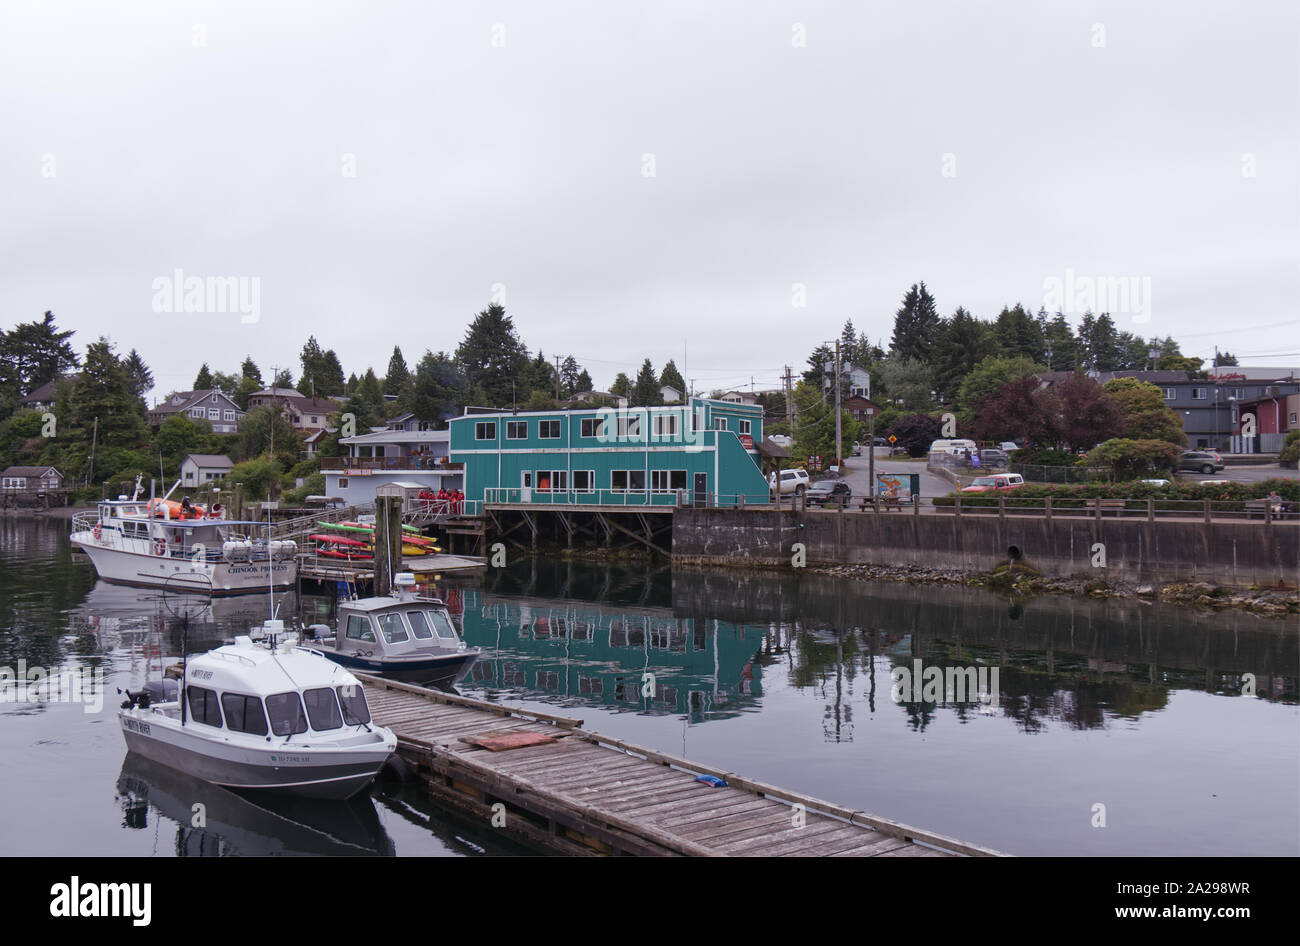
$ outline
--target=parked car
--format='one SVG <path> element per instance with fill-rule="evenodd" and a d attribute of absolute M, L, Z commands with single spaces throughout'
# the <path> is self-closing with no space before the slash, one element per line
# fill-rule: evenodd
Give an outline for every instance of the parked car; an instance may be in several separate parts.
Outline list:
<path fill-rule="evenodd" d="M 930 454 L 946 454 L 959 456 L 965 453 L 977 451 L 977 446 L 973 440 L 967 439 L 939 439 L 932 442 L 929 449 Z"/>
<path fill-rule="evenodd" d="M 1186 450 L 1180 455 L 1178 471 L 1192 471 L 1210 474 L 1224 470 L 1222 458 L 1218 453 L 1211 451 Z"/>
<path fill-rule="evenodd" d="M 847 483 L 842 480 L 831 480 L 827 479 L 813 484 L 808 490 L 805 499 L 808 505 L 848 505 L 852 497 L 851 490 Z"/>
<path fill-rule="evenodd" d="M 810 476 L 804 468 L 795 468 L 780 471 L 779 488 L 780 494 L 802 493 L 810 484 Z M 775 471 L 769 477 L 769 486 L 774 492 L 777 488 L 778 480 Z"/>
<path fill-rule="evenodd" d="M 1008 453 L 1010 453 L 1016 450 L 1020 449 L 1020 445 L 1014 442 L 1007 441 L 1009 442 L 1002 442 L 998 444 L 998 448 Z"/>
<path fill-rule="evenodd" d="M 976 478 L 971 485 L 962 489 L 961 493 L 1007 492 L 1018 488 L 1024 484 L 1023 477 L 1019 474 L 995 474 Z"/>
<path fill-rule="evenodd" d="M 979 456 L 984 467 L 989 468 L 1005 468 L 1009 458 L 1008 453 L 1000 448 L 985 448 L 979 451 Z"/>
<path fill-rule="evenodd" d="M 875 437 L 873 442 L 875 447 L 889 448 L 889 443 L 885 437 Z"/>
<path fill-rule="evenodd" d="M 852 446 L 852 456 L 860 456 L 862 451 L 862 447 L 861 443 L 855 441 Z"/>

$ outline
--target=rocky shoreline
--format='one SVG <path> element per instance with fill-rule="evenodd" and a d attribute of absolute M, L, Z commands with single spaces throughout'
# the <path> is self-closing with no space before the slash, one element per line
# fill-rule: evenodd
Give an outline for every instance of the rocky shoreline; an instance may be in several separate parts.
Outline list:
<path fill-rule="evenodd" d="M 1300 613 L 1300 591 L 1294 588 L 1227 588 L 1204 582 L 1160 583 L 1139 583 L 1117 580 L 1046 577 L 1024 565 L 1005 565 L 989 573 L 972 573 L 959 570 L 908 565 L 896 566 L 850 565 L 808 565 L 809 572 L 856 580 L 952 584 L 986 588 L 999 593 L 1022 597 L 1037 593 L 1082 596 L 1094 598 L 1133 598 L 1182 604 L 1217 610 L 1235 608 L 1273 617 Z"/>

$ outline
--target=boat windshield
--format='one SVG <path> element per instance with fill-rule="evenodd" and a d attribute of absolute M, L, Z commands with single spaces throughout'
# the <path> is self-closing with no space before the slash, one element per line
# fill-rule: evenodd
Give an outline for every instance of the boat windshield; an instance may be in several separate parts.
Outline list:
<path fill-rule="evenodd" d="M 334 690 L 328 687 L 306 689 L 303 694 L 312 728 L 318 732 L 336 729 L 344 725 Z"/>
<path fill-rule="evenodd" d="M 446 613 L 441 611 L 429 611 L 428 614 L 432 625 L 440 637 L 448 639 L 455 639 L 456 633 Z"/>
<path fill-rule="evenodd" d="M 307 722 L 302 703 L 297 692 L 291 691 L 267 696 L 265 702 L 273 733 L 282 736 L 307 732 Z"/>
<path fill-rule="evenodd" d="M 396 643 L 408 641 L 409 637 L 398 611 L 378 616 L 378 623 L 387 643 Z"/>
<path fill-rule="evenodd" d="M 423 611 L 411 610 L 406 612 L 414 637 L 421 640 L 428 640 L 433 638 L 433 633 Z"/>
<path fill-rule="evenodd" d="M 336 688 L 338 696 L 342 709 L 344 722 L 348 725 L 359 725 L 369 723 L 371 719 L 363 688 L 356 685 L 344 685 Z"/>

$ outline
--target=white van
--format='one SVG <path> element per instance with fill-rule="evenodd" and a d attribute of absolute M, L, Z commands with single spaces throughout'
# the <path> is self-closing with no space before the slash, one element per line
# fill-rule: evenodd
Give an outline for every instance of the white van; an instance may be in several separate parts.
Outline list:
<path fill-rule="evenodd" d="M 953 455 L 960 455 L 965 451 L 969 453 L 975 453 L 977 449 L 975 442 L 969 439 L 941 439 L 933 442 L 928 450 L 931 454 L 935 453 Z"/>

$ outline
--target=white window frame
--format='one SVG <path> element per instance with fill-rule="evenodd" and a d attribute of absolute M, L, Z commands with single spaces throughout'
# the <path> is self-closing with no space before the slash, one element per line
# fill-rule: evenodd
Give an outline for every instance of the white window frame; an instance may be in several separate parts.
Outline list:
<path fill-rule="evenodd" d="M 1174 388 L 1163 388 L 1163 395 L 1165 400 L 1176 400 L 1177 396 L 1177 390 Z"/>
<path fill-rule="evenodd" d="M 528 438 L 528 422 L 524 420 L 522 421 L 507 421 L 505 431 L 505 440 L 523 440 Z M 517 435 L 512 432 L 512 428 L 517 428 L 522 427 L 523 431 L 522 435 Z"/>
<path fill-rule="evenodd" d="M 605 419 L 598 417 L 580 419 L 580 436 L 583 438 L 598 438 L 602 436 Z"/>
<path fill-rule="evenodd" d="M 496 421 L 484 421 L 482 422 L 476 422 L 475 437 L 475 441 L 495 441 L 497 436 Z M 486 428 L 491 428 L 490 434 L 486 436 L 481 436 L 481 431 Z"/>
<path fill-rule="evenodd" d="M 594 470 L 572 470 L 572 492 L 579 493 L 595 493 L 597 490 Z M 581 488 L 577 482 L 579 476 L 586 476 L 586 486 Z"/>
<path fill-rule="evenodd" d="M 560 420 L 556 419 L 538 420 L 539 439 L 561 439 L 562 433 L 562 425 Z M 554 430 L 554 435 L 547 433 L 548 430 Z"/>
<path fill-rule="evenodd" d="M 751 431 L 751 421 L 747 420 L 738 420 L 738 433 L 742 435 L 750 435 Z"/>
<path fill-rule="evenodd" d="M 547 476 L 551 485 L 545 488 L 538 487 L 537 492 L 554 493 L 568 493 L 568 470 L 563 470 L 536 470 L 537 482 L 541 482 L 541 477 Z"/>
<path fill-rule="evenodd" d="M 726 417 L 714 417 L 714 431 L 728 431 L 728 422 Z"/>
<path fill-rule="evenodd" d="M 1204 387 L 1193 387 L 1191 390 L 1191 398 L 1194 400 L 1207 400 L 1208 398 L 1207 393 L 1208 389 Z"/>
<path fill-rule="evenodd" d="M 652 428 L 657 438 L 676 437 L 679 431 L 679 416 L 675 413 L 654 414 Z"/>
<path fill-rule="evenodd" d="M 662 469 L 650 471 L 651 492 L 658 493 L 669 493 L 686 489 L 687 471 L 683 470 Z M 673 486 L 673 479 L 679 475 L 681 485 Z"/>

